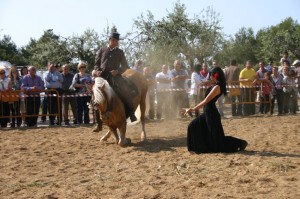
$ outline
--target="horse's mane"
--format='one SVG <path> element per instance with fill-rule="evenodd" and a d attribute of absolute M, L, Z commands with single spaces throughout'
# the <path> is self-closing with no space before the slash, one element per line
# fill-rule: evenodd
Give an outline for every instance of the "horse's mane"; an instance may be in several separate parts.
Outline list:
<path fill-rule="evenodd" d="M 98 104 L 102 104 L 106 99 L 103 93 L 104 92 L 105 92 L 107 96 L 109 101 L 111 100 L 113 95 L 113 91 L 112 89 L 106 80 L 100 77 L 96 77 L 95 80 L 95 82 L 93 90 L 95 99 L 94 98 L 94 103 Z"/>

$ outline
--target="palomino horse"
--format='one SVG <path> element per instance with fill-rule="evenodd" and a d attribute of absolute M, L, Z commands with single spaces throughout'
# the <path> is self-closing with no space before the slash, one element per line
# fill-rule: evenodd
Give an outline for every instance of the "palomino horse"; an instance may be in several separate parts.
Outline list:
<path fill-rule="evenodd" d="M 116 143 L 122 146 L 127 145 L 126 134 L 126 128 L 127 124 L 126 121 L 125 108 L 123 103 L 119 97 L 114 91 L 105 79 L 97 77 L 93 88 L 94 96 L 94 104 L 97 104 L 97 108 L 100 110 L 102 119 L 105 124 L 109 127 L 109 131 L 99 140 L 102 141 L 106 141 L 110 136 L 112 132 L 116 139 Z M 136 71 L 131 69 L 127 69 L 122 75 L 131 81 L 135 84 L 138 90 L 138 95 L 133 98 L 134 109 L 136 109 L 139 104 L 141 114 L 140 119 L 142 127 L 141 141 L 146 141 L 145 123 L 146 97 L 147 91 L 148 89 L 147 82 L 143 75 Z M 117 130 L 118 128 L 121 136 L 118 136 Z"/>

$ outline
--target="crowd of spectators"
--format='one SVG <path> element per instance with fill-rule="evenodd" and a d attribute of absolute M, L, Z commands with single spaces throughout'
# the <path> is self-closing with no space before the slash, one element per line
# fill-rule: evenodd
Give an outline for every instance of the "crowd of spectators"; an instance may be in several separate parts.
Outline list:
<path fill-rule="evenodd" d="M 77 66 L 78 72 L 74 74 L 70 73 L 70 66 L 67 64 L 61 66 L 50 61 L 47 63 L 47 71 L 41 76 L 37 75 L 35 66 L 22 67 L 19 71 L 16 66 L 11 66 L 9 75 L 5 75 L 5 67 L 0 67 L 0 82 L 1 100 L 0 123 L 1 127 L 37 126 L 39 115 L 42 115 L 39 120 L 43 123 L 48 122 L 49 126 L 65 124 L 63 125 L 90 124 L 91 122 L 90 116 L 91 112 L 88 105 L 91 99 L 93 79 L 91 75 L 87 73 L 87 63 L 81 62 Z M 279 66 L 270 61 L 266 67 L 265 61 L 260 61 L 258 70 L 254 70 L 252 61 L 247 61 L 242 69 L 240 68 L 235 60 L 231 60 L 229 67 L 222 67 L 226 78 L 229 94 L 227 99 L 230 104 L 232 116 L 247 116 L 259 113 L 262 114 L 275 114 L 279 115 L 288 114 L 295 114 L 298 109 L 298 105 L 297 101 L 299 94 L 299 89 L 300 61 L 297 60 L 292 63 L 287 53 L 284 53 Z M 138 60 L 132 68 L 143 74 L 148 82 L 148 93 L 149 107 L 146 115 L 149 120 L 155 120 L 182 118 L 182 109 L 190 107 L 190 103 L 196 104 L 203 100 L 207 82 L 210 82 L 210 69 L 218 66 L 217 62 L 214 60 L 209 68 L 207 63 L 196 64 L 191 73 L 186 70 L 180 60 L 175 60 L 173 66 L 162 65 L 161 70 L 156 73 L 152 73 L 151 68 L 143 65 L 142 61 Z M 219 114 L 224 117 L 224 98 L 220 98 L 218 105 Z M 18 98 L 4 98 L 8 95 L 18 95 Z M 259 101 L 259 108 L 256 110 L 255 102 Z M 197 111 L 194 116 L 198 116 L 201 111 Z M 274 111 L 277 105 L 277 112 Z M 45 94 L 40 93 L 45 90 Z"/>

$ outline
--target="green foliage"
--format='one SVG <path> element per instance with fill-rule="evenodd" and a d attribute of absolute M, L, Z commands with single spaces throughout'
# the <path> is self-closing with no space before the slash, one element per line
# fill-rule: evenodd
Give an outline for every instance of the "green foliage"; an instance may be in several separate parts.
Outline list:
<path fill-rule="evenodd" d="M 26 61 L 22 54 L 15 44 L 11 39 L 11 37 L 7 35 L 5 35 L 4 34 L 3 39 L 0 40 L 0 60 L 5 61 L 7 61 L 13 64 L 20 65 L 26 64 Z"/>
<path fill-rule="evenodd" d="M 229 65 L 231 59 L 235 59 L 239 65 L 244 65 L 247 60 L 250 60 L 256 63 L 258 59 L 256 57 L 257 49 L 258 47 L 254 32 L 252 28 L 248 28 L 243 27 L 235 34 L 234 38 L 232 38 L 223 44 L 223 51 L 219 51 L 221 52 L 215 57 L 221 66 Z"/>
<path fill-rule="evenodd" d="M 95 58 L 96 51 L 100 48 L 100 43 L 101 43 L 98 35 L 94 30 L 88 29 L 81 35 L 79 35 L 81 36 L 75 35 L 73 36 L 68 38 L 68 47 L 70 54 L 71 52 L 72 62 L 74 63 L 78 63 L 79 61 L 83 61 L 87 62 L 88 66 L 89 71 L 90 69 L 91 71 L 94 66 Z M 77 66 L 76 68 L 74 65 L 73 70 L 77 70 Z"/>
<path fill-rule="evenodd" d="M 216 60 L 220 66 L 229 65 L 230 59 L 236 59 L 239 65 L 243 66 L 247 60 L 252 60 L 255 64 L 261 59 L 279 61 L 281 54 L 284 50 L 288 50 L 292 60 L 300 58 L 300 27 L 299 23 L 291 18 L 287 18 L 277 25 L 259 30 L 256 35 L 252 28 L 247 28 L 243 27 L 232 37 L 225 37 L 220 26 L 220 16 L 210 7 L 204 9 L 192 17 L 186 12 L 186 6 L 178 1 L 174 6 L 173 10 L 157 21 L 153 15 L 149 10 L 146 14 L 142 14 L 134 20 L 132 31 L 127 33 L 121 33 L 121 38 L 125 38 L 119 42 L 120 48 L 124 50 L 129 65 L 133 65 L 136 59 L 144 60 L 145 66 L 152 67 L 152 71 L 160 71 L 162 65 L 165 64 L 172 66 L 175 59 L 181 59 L 187 67 L 192 67 L 197 63 L 206 62 Z M 20 65 L 25 65 L 29 64 L 41 68 L 45 67 L 48 60 L 63 64 L 68 62 L 75 71 L 79 60 L 87 61 L 90 71 L 94 65 L 96 51 L 102 46 L 107 45 L 109 32 L 118 32 L 117 27 L 113 25 L 112 28 L 108 26 L 104 28 L 102 33 L 97 34 L 94 30 L 88 29 L 81 35 L 73 35 L 72 37 L 64 38 L 54 33 L 52 29 L 46 30 L 42 36 L 37 40 L 31 39 L 28 45 L 20 49 L 12 42 L 10 37 L 5 35 L 0 41 L 0 60 L 8 61 Z"/>
<path fill-rule="evenodd" d="M 52 61 L 56 63 L 64 64 L 65 63 L 69 63 L 71 59 L 71 54 L 68 49 L 67 40 L 66 38 L 63 38 L 55 34 L 54 34 L 52 29 L 51 29 L 44 31 L 44 34 L 37 40 L 31 39 L 29 43 L 24 49 L 25 53 L 26 51 L 27 58 L 30 64 L 35 66 L 38 68 L 45 68 L 47 61 L 51 60 Z"/>
<path fill-rule="evenodd" d="M 134 25 L 138 31 L 134 41 L 132 41 L 133 46 L 137 47 L 135 56 L 138 56 L 145 61 L 147 65 L 155 69 L 159 68 L 164 64 L 172 65 L 175 59 L 182 59 L 187 65 L 191 67 L 196 63 L 211 59 L 220 49 L 223 37 L 218 16 L 213 9 L 209 7 L 201 12 L 202 16 L 195 15 L 194 18 L 190 19 L 185 11 L 186 9 L 184 5 L 177 2 L 175 5 L 174 10 L 160 20 L 156 21 L 150 11 L 145 18 L 143 14 L 134 21 Z"/>
<path fill-rule="evenodd" d="M 271 59 L 278 62 L 281 56 L 283 51 L 288 50 L 289 54 L 292 59 L 299 58 L 300 56 L 300 27 L 299 23 L 291 18 L 287 18 L 278 25 L 263 29 L 260 30 L 257 35 L 257 39 L 259 47 L 257 54 L 258 57 L 263 57 L 267 59 Z"/>

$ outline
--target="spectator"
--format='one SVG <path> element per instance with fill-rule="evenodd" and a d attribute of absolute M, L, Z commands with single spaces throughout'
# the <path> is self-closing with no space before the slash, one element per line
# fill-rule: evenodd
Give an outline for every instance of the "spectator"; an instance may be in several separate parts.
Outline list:
<path fill-rule="evenodd" d="M 256 77 L 259 81 L 260 80 L 265 78 L 264 74 L 268 71 L 265 69 L 265 62 L 263 61 L 259 61 L 259 68 L 256 73 Z"/>
<path fill-rule="evenodd" d="M 289 68 L 287 69 L 290 70 L 290 64 L 291 64 L 289 60 L 288 59 L 284 59 L 281 63 L 281 67 L 279 69 L 279 73 L 282 74 L 284 73 L 282 71 L 284 67 L 285 67 Z"/>
<path fill-rule="evenodd" d="M 232 116 L 241 116 L 242 114 L 242 108 L 240 90 L 238 83 L 239 79 L 240 69 L 237 65 L 237 64 L 236 60 L 231 60 L 230 65 L 225 71 L 225 77 L 231 92 L 230 91 L 230 96 L 231 108 Z M 233 94 L 235 90 L 239 91 L 234 94 Z"/>
<path fill-rule="evenodd" d="M 271 114 L 275 113 L 274 112 L 275 100 L 277 101 L 278 113 L 278 115 L 282 115 L 283 113 L 283 102 L 284 96 L 282 84 L 283 84 L 283 76 L 279 74 L 277 66 L 274 66 L 273 69 L 272 79 L 271 80 L 274 86 L 273 93 L 272 92 L 271 107 Z"/>
<path fill-rule="evenodd" d="M 23 92 L 20 93 L 21 96 L 20 101 L 21 99 L 20 104 L 20 111 L 22 118 L 22 126 L 25 126 L 26 124 L 25 117 L 26 111 L 25 102 L 25 98 L 23 94 Z M 20 77 L 22 83 L 23 81 L 24 76 L 28 74 L 28 68 L 25 66 L 23 66 L 20 71 L 21 76 Z"/>
<path fill-rule="evenodd" d="M 298 88 L 298 92 L 297 93 L 298 97 L 300 97 L 300 60 L 295 60 L 292 65 L 293 66 L 295 67 L 296 77 L 297 84 Z M 297 101 L 297 105 L 296 103 L 297 111 L 299 111 L 298 100 Z"/>
<path fill-rule="evenodd" d="M 174 64 L 174 68 L 175 69 L 171 70 L 171 79 L 173 92 L 172 93 L 172 107 L 173 107 L 175 111 L 175 116 L 176 114 L 178 118 L 181 118 L 183 116 L 179 115 L 180 111 L 182 108 L 186 108 L 186 99 L 188 98 L 187 93 L 185 89 L 185 81 L 188 77 L 187 73 L 182 69 L 182 65 L 180 60 L 175 60 Z"/>
<path fill-rule="evenodd" d="M 28 68 L 25 66 L 23 66 L 20 71 L 21 77 L 23 77 L 28 74 Z"/>
<path fill-rule="evenodd" d="M 204 83 L 201 83 L 201 86 L 199 90 L 199 99 L 200 101 L 204 99 L 205 94 L 207 87 L 203 84 L 205 84 L 205 82 L 209 80 L 209 74 L 208 67 L 206 63 L 203 63 L 202 66 L 202 70 L 200 71 L 200 75 L 201 81 Z"/>
<path fill-rule="evenodd" d="M 17 127 L 19 127 L 21 126 L 22 120 L 20 112 L 20 97 L 18 100 L 11 102 L 9 102 L 10 109 L 12 117 L 11 126 L 11 127 L 15 127 L 17 122 Z M 22 81 L 18 73 L 17 67 L 15 66 L 11 66 L 11 68 L 9 72 L 10 83 L 12 88 L 12 90 L 16 90 L 17 91 L 21 90 Z M 20 93 L 14 93 L 14 95 L 18 95 Z"/>
<path fill-rule="evenodd" d="M 261 86 L 260 91 L 258 88 L 257 91 L 259 91 L 260 95 L 259 96 L 259 103 L 260 101 L 259 107 L 260 105 L 259 111 L 260 113 L 264 113 L 265 101 L 264 103 L 265 98 L 263 94 L 262 95 L 263 91 L 263 83 L 261 81 L 265 79 L 265 74 L 267 71 L 265 68 L 265 62 L 261 60 L 260 62 L 259 60 L 259 68 L 256 72 L 256 77 L 259 81 L 260 80 Z"/>
<path fill-rule="evenodd" d="M 284 61 L 288 61 L 289 65 L 290 63 L 291 65 L 292 61 L 289 56 L 289 54 L 287 50 L 286 49 L 283 53 L 281 60 L 280 58 L 280 62 L 282 65 Z"/>
<path fill-rule="evenodd" d="M 203 80 L 202 79 L 200 75 L 201 66 L 200 64 L 196 64 L 194 67 L 194 71 L 192 72 L 191 79 L 191 86 L 190 95 L 194 96 L 193 97 L 194 103 L 195 105 L 199 103 L 200 102 L 199 95 L 199 86 Z M 199 110 L 195 110 L 195 116 L 197 117 L 199 114 L 200 113 Z"/>
<path fill-rule="evenodd" d="M 26 122 L 27 126 L 31 127 L 37 125 L 37 115 L 39 114 L 40 102 L 40 96 L 38 92 L 35 91 L 43 90 L 44 88 L 44 83 L 40 77 L 36 75 L 36 70 L 34 66 L 30 66 L 29 69 L 29 74 L 25 75 L 23 79 L 21 88 L 29 95 L 26 99 L 25 101 L 26 105 L 26 112 L 28 116 L 31 115 L 34 115 L 26 118 Z"/>
<path fill-rule="evenodd" d="M 91 99 L 90 93 L 92 81 L 92 77 L 88 74 L 86 73 L 87 65 L 85 62 L 79 62 L 78 67 L 79 73 L 75 74 L 72 83 L 72 87 L 76 88 L 76 93 L 81 95 L 77 97 L 77 120 L 78 124 L 88 124 L 90 123 L 89 110 L 88 103 L 90 103 Z"/>
<path fill-rule="evenodd" d="M 10 113 L 9 112 L 9 106 L 8 101 L 4 100 L 1 96 L 0 106 L 1 104 L 0 116 L 5 117 L 5 116 L 8 118 L 0 118 L 0 123 L 1 127 L 7 127 L 7 123 L 9 122 L 9 118 L 8 117 Z M 11 89 L 10 81 L 9 77 L 6 76 L 5 71 L 6 70 L 5 66 L 0 66 L 0 89 L 1 95 L 5 93 L 2 93 Z"/>
<path fill-rule="evenodd" d="M 264 73 L 264 78 L 260 80 L 261 84 L 261 90 L 260 113 L 263 114 L 267 114 L 270 110 L 270 102 L 271 98 L 270 97 L 272 94 L 274 87 L 271 81 L 271 74 L 269 72 L 265 72 L 267 73 Z"/>
<path fill-rule="evenodd" d="M 143 74 L 147 81 L 148 85 L 148 90 L 149 102 L 149 106 L 148 119 L 152 120 L 154 119 L 155 111 L 155 97 L 156 81 L 152 74 L 151 73 L 150 69 L 148 67 L 144 67 L 143 72 Z"/>
<path fill-rule="evenodd" d="M 170 106 L 171 98 L 170 92 L 171 84 L 171 76 L 168 72 L 168 67 L 165 65 L 162 66 L 162 71 L 156 74 L 157 88 L 157 111 L 156 116 L 158 120 L 162 119 L 162 115 L 166 116 L 170 116 L 170 112 L 171 108 Z"/>
<path fill-rule="evenodd" d="M 239 78 L 241 89 L 241 93 L 243 105 L 242 108 L 244 117 L 245 116 L 251 115 L 255 114 L 255 87 L 252 86 L 255 85 L 257 81 L 256 76 L 257 78 L 255 70 L 253 69 L 253 65 L 252 61 L 248 60 L 246 63 L 245 67 L 240 73 Z"/>
<path fill-rule="evenodd" d="M 143 61 L 139 60 L 138 59 L 135 63 L 135 64 L 132 68 L 132 69 L 137 71 L 142 74 L 143 74 L 143 70 L 142 65 L 143 67 Z"/>
<path fill-rule="evenodd" d="M 61 107 L 61 98 L 59 97 L 62 93 L 62 88 L 61 90 L 63 80 L 63 76 L 62 75 L 57 69 L 57 65 L 52 63 L 53 62 L 48 62 L 48 71 L 46 72 L 44 80 L 46 89 L 49 90 L 54 90 L 47 93 L 46 99 L 48 100 L 48 109 L 49 115 L 50 125 L 54 125 L 55 115 L 56 114 L 60 115 L 59 116 L 57 123 L 57 125 L 61 125 L 62 120 Z M 57 94 L 59 95 L 58 97 Z"/>
<path fill-rule="evenodd" d="M 73 116 L 73 124 L 77 124 L 77 104 L 75 96 L 75 90 L 69 88 L 71 87 L 74 76 L 74 75 L 70 73 L 70 69 L 68 64 L 66 64 L 62 66 L 62 74 L 63 78 L 62 87 L 63 99 L 62 97 L 63 118 L 65 125 L 69 125 L 70 123 L 69 116 L 68 111 L 69 113 L 69 107 L 71 107 L 71 109 Z"/>
<path fill-rule="evenodd" d="M 295 114 L 297 109 L 296 108 L 297 92 L 296 84 L 295 79 L 296 74 L 294 70 L 290 70 L 286 67 L 284 67 L 283 70 L 283 83 L 284 101 L 284 111 L 285 115 L 287 113 Z"/>
<path fill-rule="evenodd" d="M 272 73 L 273 69 L 272 71 L 273 66 L 273 62 L 271 59 L 268 64 L 265 68 L 266 71 L 271 73 L 272 75 Z"/>

